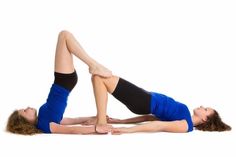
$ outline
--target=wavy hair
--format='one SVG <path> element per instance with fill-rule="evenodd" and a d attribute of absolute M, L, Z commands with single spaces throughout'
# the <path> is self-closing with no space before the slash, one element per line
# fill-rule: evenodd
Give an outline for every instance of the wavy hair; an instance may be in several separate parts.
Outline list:
<path fill-rule="evenodd" d="M 9 116 L 8 120 L 6 130 L 9 132 L 17 134 L 28 135 L 32 135 L 40 133 L 42 133 L 43 132 L 36 127 L 37 121 L 37 119 L 35 123 L 35 124 L 30 123 L 27 119 L 20 115 L 18 111 L 16 110 Z"/>
<path fill-rule="evenodd" d="M 231 127 L 222 121 L 220 116 L 216 110 L 214 110 L 214 112 L 211 116 L 207 117 L 207 121 L 203 123 L 196 126 L 194 127 L 198 130 L 207 131 L 220 131 L 218 132 L 225 131 L 230 131 L 231 129 Z"/>

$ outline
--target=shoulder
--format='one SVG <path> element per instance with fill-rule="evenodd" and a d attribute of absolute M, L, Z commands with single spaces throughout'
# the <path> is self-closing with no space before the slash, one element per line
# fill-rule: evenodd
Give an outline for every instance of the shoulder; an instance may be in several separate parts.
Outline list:
<path fill-rule="evenodd" d="M 193 124 L 190 112 L 188 107 L 186 106 L 188 105 L 183 105 L 183 110 L 185 111 L 182 111 L 183 117 L 185 120 L 188 126 L 188 130 L 187 131 L 189 132 L 193 130 Z"/>
<path fill-rule="evenodd" d="M 40 107 L 39 112 L 37 119 L 37 122 L 36 127 L 42 131 L 42 132 L 47 133 L 51 133 L 49 126 L 49 122 L 45 117 L 45 116 L 47 112 L 45 108 L 47 106 L 43 105 L 44 106 Z"/>
<path fill-rule="evenodd" d="M 54 122 L 50 122 L 49 125 L 51 133 L 64 134 L 72 134 L 76 133 L 76 127 L 76 126 L 68 126 L 59 124 Z M 79 128 L 79 126 L 77 126 L 77 128 Z"/>

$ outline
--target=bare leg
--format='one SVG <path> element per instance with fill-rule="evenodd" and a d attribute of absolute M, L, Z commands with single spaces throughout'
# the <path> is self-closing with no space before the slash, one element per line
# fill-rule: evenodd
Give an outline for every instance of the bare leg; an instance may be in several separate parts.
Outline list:
<path fill-rule="evenodd" d="M 63 31 L 59 33 L 57 46 L 56 48 L 55 67 L 55 71 L 58 72 L 67 73 L 71 73 L 74 71 L 73 60 L 71 53 L 73 54 L 89 66 L 89 72 L 94 75 L 99 75 L 104 77 L 108 77 L 112 76 L 112 72 L 97 62 L 86 53 L 70 32 L 66 31 Z"/>
<path fill-rule="evenodd" d="M 106 133 L 111 129 L 111 125 L 107 125 L 107 121 L 106 114 L 107 107 L 108 93 L 113 93 L 119 80 L 119 77 L 115 76 L 114 76 L 107 78 L 103 78 L 99 76 L 93 76 L 92 79 L 93 87 L 95 98 L 97 110 L 97 120 L 96 131 L 99 133 Z"/>

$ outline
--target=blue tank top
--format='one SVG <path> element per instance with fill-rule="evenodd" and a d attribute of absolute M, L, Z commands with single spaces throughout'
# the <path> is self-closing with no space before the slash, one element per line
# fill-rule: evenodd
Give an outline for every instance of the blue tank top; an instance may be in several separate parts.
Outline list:
<path fill-rule="evenodd" d="M 56 84 L 53 84 L 50 90 L 46 103 L 41 106 L 39 110 L 37 128 L 41 130 L 45 133 L 51 133 L 49 124 L 50 122 L 54 122 L 60 124 L 61 119 L 62 120 L 65 109 L 67 105 L 67 99 L 69 95 L 70 92 L 66 89 Z"/>
<path fill-rule="evenodd" d="M 187 106 L 186 105 L 176 101 L 172 98 L 162 94 L 158 93 L 151 92 L 151 113 L 161 120 L 164 121 L 184 120 L 186 120 L 188 124 L 188 132 L 192 131 L 193 129 L 193 125 L 191 117 L 191 115 Z"/>

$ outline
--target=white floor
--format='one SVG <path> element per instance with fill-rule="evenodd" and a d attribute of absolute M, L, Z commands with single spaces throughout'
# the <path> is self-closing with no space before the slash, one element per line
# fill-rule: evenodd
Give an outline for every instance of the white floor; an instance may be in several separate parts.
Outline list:
<path fill-rule="evenodd" d="M 1 132 L 0 136 L 1 142 L 0 141 L 1 147 L 0 156 L 15 156 L 17 155 L 26 157 L 31 156 L 39 157 L 44 156 L 101 156 L 108 157 L 113 156 L 117 157 L 124 156 L 176 156 L 184 157 L 191 156 L 230 156 L 234 157 L 236 155 L 235 150 L 235 136 L 233 136 L 233 132 L 221 133 L 208 133 L 197 131 L 187 134 L 159 133 L 150 134 L 146 133 L 123 135 L 73 135 L 48 135 L 44 134 L 32 136 L 20 136 Z"/>

